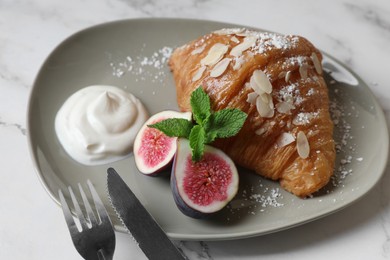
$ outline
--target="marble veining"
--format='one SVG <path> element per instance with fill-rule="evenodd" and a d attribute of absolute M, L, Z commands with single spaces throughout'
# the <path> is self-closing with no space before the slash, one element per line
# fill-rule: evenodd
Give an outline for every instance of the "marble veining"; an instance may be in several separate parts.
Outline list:
<path fill-rule="evenodd" d="M 328 39 L 329 38 L 333 45 L 333 49 L 337 49 L 340 52 L 342 52 L 342 57 L 338 57 L 342 62 L 349 66 L 353 66 L 353 59 L 354 55 L 353 54 L 353 50 L 343 41 L 330 35 L 328 35 Z"/>
<path fill-rule="evenodd" d="M 184 13 L 193 8 L 199 8 L 210 0 L 186 0 L 180 1 L 180 4 L 177 3 L 177 1 L 169 1 L 147 0 L 119 0 L 122 2 L 137 11 L 147 16 L 153 17 L 164 16 L 169 16 L 173 13 L 180 16 Z"/>
<path fill-rule="evenodd" d="M 214 259 L 211 255 L 209 251 L 210 251 L 210 249 L 207 243 L 203 242 L 192 242 L 180 241 L 177 245 L 182 251 L 189 259 L 210 260 Z"/>
<path fill-rule="evenodd" d="M 347 3 L 345 5 L 349 11 L 350 11 L 355 15 L 356 15 L 358 19 L 362 19 L 371 24 L 381 29 L 387 33 L 390 33 L 390 24 L 389 13 L 380 8 L 380 6 L 374 6 L 374 3 L 364 6 L 360 6 L 356 4 Z"/>
<path fill-rule="evenodd" d="M 178 17 L 213 20 L 258 27 L 284 33 L 300 34 L 314 41 L 322 50 L 345 63 L 366 81 L 384 109 L 388 126 L 390 121 L 389 63 L 390 53 L 390 2 L 386 0 L 324 0 L 312 1 L 308 0 L 286 1 L 262 0 L 258 1 L 212 0 L 106 0 L 102 1 L 86 0 L 51 1 L 47 0 L 0 0 L 0 162 L 2 166 L 2 187 L 0 191 L 0 259 L 81 259 L 72 245 L 60 208 L 56 206 L 40 184 L 31 161 L 26 140 L 26 114 L 29 94 L 40 67 L 52 50 L 66 38 L 80 30 L 101 23 L 123 19 L 146 17 Z M 260 259 L 390 259 L 390 168 L 386 167 L 384 178 L 372 191 L 359 201 L 345 209 L 328 217 L 288 230 L 264 236 L 240 240 L 214 242 L 194 241 L 174 241 L 190 260 L 241 259 L 245 260 Z M 120 233 L 117 237 L 117 247 L 114 259 L 147 259 L 130 236 Z"/>
<path fill-rule="evenodd" d="M 10 127 L 15 128 L 20 131 L 20 132 L 22 135 L 26 135 L 26 128 L 19 124 L 13 123 L 9 123 L 1 121 L 1 117 L 0 119 L 0 127 Z"/>

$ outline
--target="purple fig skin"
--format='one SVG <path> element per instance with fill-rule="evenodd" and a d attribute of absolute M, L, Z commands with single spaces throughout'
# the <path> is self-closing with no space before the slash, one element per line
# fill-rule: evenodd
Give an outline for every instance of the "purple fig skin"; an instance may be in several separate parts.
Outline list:
<path fill-rule="evenodd" d="M 177 142 L 177 150 L 174 158 L 170 182 L 174 200 L 179 210 L 185 215 L 192 218 L 199 219 L 209 218 L 217 213 L 227 205 L 234 197 L 237 193 L 238 189 L 238 173 L 236 167 L 229 157 L 220 150 L 206 145 L 205 150 L 206 161 L 200 161 L 201 165 L 209 165 L 208 163 L 212 162 L 212 168 L 210 168 L 211 172 L 215 171 L 214 165 L 218 165 L 219 170 L 227 174 L 226 169 L 229 169 L 229 174 L 231 174 L 230 180 L 228 184 L 224 183 L 226 190 L 226 198 L 222 199 L 218 196 L 214 197 L 213 202 L 202 206 L 194 202 L 189 198 L 184 186 L 189 184 L 185 184 L 186 177 L 189 178 L 195 177 L 198 173 L 202 173 L 206 169 L 201 167 L 201 172 L 194 172 L 193 169 L 198 169 L 196 165 L 191 165 L 191 149 L 189 146 L 189 141 L 185 139 L 179 138 Z M 210 156 L 215 156 L 220 158 L 228 167 L 219 168 L 220 164 L 213 164 L 218 162 L 220 159 L 210 161 Z M 219 185 L 218 183 L 214 183 L 211 185 Z M 221 195 L 221 193 L 217 193 L 216 194 Z M 217 178 L 218 174 L 214 177 Z M 186 163 L 190 163 L 190 166 Z"/>

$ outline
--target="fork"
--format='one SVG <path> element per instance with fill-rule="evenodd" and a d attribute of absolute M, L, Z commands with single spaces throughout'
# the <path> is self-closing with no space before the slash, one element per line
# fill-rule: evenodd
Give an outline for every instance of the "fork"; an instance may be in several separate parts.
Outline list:
<path fill-rule="evenodd" d="M 74 219 L 61 189 L 59 189 L 59 195 L 65 219 L 74 245 L 79 253 L 84 259 L 91 260 L 112 260 L 115 248 L 115 235 L 111 221 L 103 204 L 91 182 L 87 179 L 87 184 L 93 199 L 97 214 L 97 218 L 95 215 L 84 191 L 80 183 L 78 185 L 85 209 L 86 215 L 85 217 L 83 213 L 72 189 L 70 186 L 68 188 L 75 211 L 76 219 Z M 78 220 L 79 228 L 76 223 L 75 220 Z"/>

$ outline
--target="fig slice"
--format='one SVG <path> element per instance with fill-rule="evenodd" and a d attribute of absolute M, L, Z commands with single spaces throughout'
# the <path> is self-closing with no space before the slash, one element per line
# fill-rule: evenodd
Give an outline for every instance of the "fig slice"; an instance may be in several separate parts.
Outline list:
<path fill-rule="evenodd" d="M 174 160 L 171 177 L 171 187 L 176 204 L 183 214 L 193 218 L 205 218 L 217 212 L 226 206 L 234 197 L 237 193 L 238 189 L 239 179 L 237 170 L 232 160 L 222 151 L 211 146 L 206 145 L 204 154 L 201 160 L 197 162 L 192 161 L 191 149 L 188 140 L 183 138 L 178 138 L 177 151 Z"/>
<path fill-rule="evenodd" d="M 150 117 L 143 125 L 140 129 L 135 139 L 133 151 L 136 165 L 140 172 L 146 175 L 154 176 L 167 167 L 172 161 L 177 149 L 177 137 L 169 137 L 157 129 L 148 127 L 150 125 L 169 118 L 181 118 L 191 120 L 192 116 L 192 112 L 180 112 L 167 110 L 158 113 Z"/>

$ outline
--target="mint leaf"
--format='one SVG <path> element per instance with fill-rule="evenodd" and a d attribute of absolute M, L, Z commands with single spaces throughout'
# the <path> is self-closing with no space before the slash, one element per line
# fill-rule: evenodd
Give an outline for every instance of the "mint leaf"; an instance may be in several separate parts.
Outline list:
<path fill-rule="evenodd" d="M 217 138 L 226 138 L 236 135 L 242 127 L 247 117 L 246 113 L 234 108 L 225 109 L 215 112 L 211 111 L 210 98 L 202 88 L 203 87 L 199 87 L 194 91 L 192 92 L 190 100 L 193 116 L 196 123 L 195 126 L 192 121 L 180 118 L 170 118 L 148 126 L 159 130 L 170 137 L 183 137 L 189 139 L 192 152 L 192 161 L 199 161 L 202 157 L 204 153 L 205 145 L 212 142 Z"/>
<path fill-rule="evenodd" d="M 213 142 L 217 137 L 217 133 L 216 131 L 212 131 L 206 130 L 205 144 L 209 144 Z"/>
<path fill-rule="evenodd" d="M 180 137 L 189 138 L 191 130 L 193 126 L 192 122 L 186 119 L 180 118 L 169 118 L 148 126 L 149 127 L 157 129 L 164 133 L 166 135 L 170 137 Z"/>
<path fill-rule="evenodd" d="M 211 112 L 210 98 L 209 97 L 202 88 L 203 87 L 199 87 L 194 91 L 192 92 L 190 100 L 193 116 L 195 120 L 198 125 L 203 125 L 206 119 L 210 116 Z"/>
<path fill-rule="evenodd" d="M 211 115 L 206 129 L 207 135 L 206 140 L 207 138 L 207 143 L 214 141 L 215 138 L 225 138 L 235 136 L 239 131 L 242 127 L 247 117 L 247 114 L 238 109 L 232 108 L 227 108 L 229 109 L 224 109 L 216 112 Z"/>
<path fill-rule="evenodd" d="M 205 138 L 205 134 L 206 136 L 205 130 L 202 126 L 198 125 L 195 125 L 192 129 L 189 138 L 190 142 L 190 146 L 192 150 L 192 160 L 195 161 L 199 161 L 202 157 L 203 156 L 205 143 L 204 144 Z"/>

